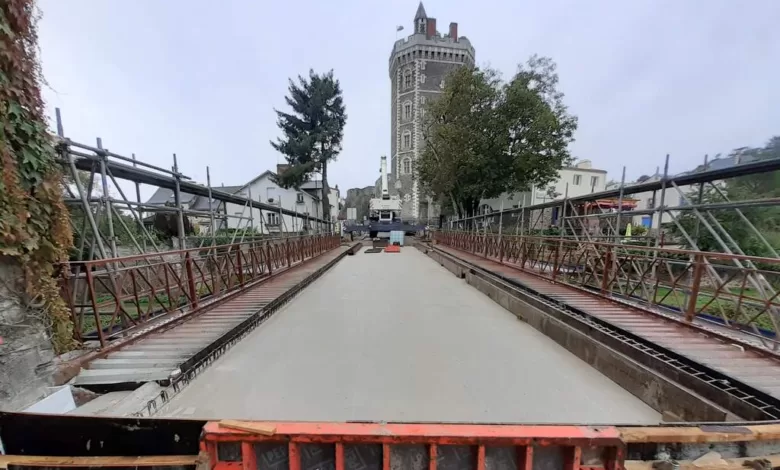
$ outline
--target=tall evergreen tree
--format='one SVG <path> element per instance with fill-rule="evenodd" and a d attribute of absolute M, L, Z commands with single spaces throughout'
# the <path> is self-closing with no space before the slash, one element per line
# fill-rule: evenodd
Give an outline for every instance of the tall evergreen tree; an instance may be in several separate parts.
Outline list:
<path fill-rule="evenodd" d="M 277 176 L 277 183 L 286 188 L 298 187 L 318 172 L 322 175 L 322 218 L 328 220 L 330 215 L 330 207 L 328 195 L 327 168 L 330 161 L 334 160 L 340 152 L 346 118 L 345 110 L 339 81 L 334 78 L 332 70 L 325 74 L 319 75 L 310 70 L 308 79 L 299 75 L 297 83 L 290 79 L 288 89 L 289 95 L 284 98 L 293 112 L 289 113 L 275 110 L 278 116 L 277 123 L 284 136 L 270 143 L 275 149 L 284 155 L 290 167 Z"/>

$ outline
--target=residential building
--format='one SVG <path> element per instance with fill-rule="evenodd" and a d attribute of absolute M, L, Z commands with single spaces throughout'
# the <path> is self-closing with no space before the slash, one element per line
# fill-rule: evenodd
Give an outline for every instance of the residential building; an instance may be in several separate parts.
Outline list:
<path fill-rule="evenodd" d="M 391 85 L 391 163 L 388 169 L 388 183 L 391 196 L 398 196 L 402 203 L 401 219 L 425 219 L 438 217 L 439 211 L 429 198 L 422 196 L 418 182 L 413 175 L 414 163 L 419 156 L 422 145 L 422 118 L 426 101 L 435 99 L 440 95 L 447 74 L 459 66 L 474 66 L 475 51 L 468 39 L 458 34 L 458 23 L 450 23 L 447 34 L 442 35 L 437 29 L 436 18 L 428 17 L 421 2 L 413 20 L 413 34 L 395 42 L 389 60 L 389 73 Z M 378 155 L 372 157 L 378 159 Z"/>
<path fill-rule="evenodd" d="M 339 211 L 339 203 L 341 197 L 338 185 L 334 187 L 329 188 L 328 195 L 328 201 L 330 208 L 330 220 L 335 223 L 338 219 Z M 322 189 L 323 183 L 321 180 L 307 181 L 301 185 L 300 189 L 306 192 L 317 199 L 322 199 Z"/>
<path fill-rule="evenodd" d="M 593 168 L 591 160 L 580 160 L 570 167 L 564 167 L 559 172 L 558 178 L 550 184 L 542 186 L 532 186 L 531 191 L 511 194 L 504 194 L 498 198 L 486 199 L 481 202 L 480 212 L 489 212 L 514 208 L 539 204 L 566 197 L 575 197 L 597 192 L 604 191 L 606 187 L 607 171 Z"/>
<path fill-rule="evenodd" d="M 272 180 L 277 175 L 270 170 L 265 172 L 243 185 L 235 186 L 221 186 L 213 187 L 213 191 L 223 192 L 286 209 L 316 218 L 320 218 L 321 204 L 316 188 L 309 191 L 282 188 Z M 300 218 L 271 211 L 255 209 L 250 210 L 247 206 L 229 203 L 225 204 L 214 199 L 211 205 L 213 211 L 216 229 L 232 229 L 253 227 L 257 233 L 270 234 L 307 232 L 314 229 L 315 225 Z M 209 202 L 207 197 L 201 197 L 186 193 L 181 193 L 181 203 L 185 210 L 205 212 L 205 215 L 188 215 L 193 225 L 197 226 L 200 233 L 207 233 L 210 229 Z M 174 195 L 172 190 L 159 188 L 145 204 L 161 206 L 174 204 Z M 330 192 L 337 198 L 338 190 Z"/>
<path fill-rule="evenodd" d="M 180 197 L 183 208 L 189 211 L 209 212 L 209 201 L 207 197 L 197 196 L 183 192 Z M 170 206 L 175 207 L 174 191 L 166 188 L 158 188 L 155 192 L 146 202 L 146 204 L 156 206 Z M 207 215 L 195 215 L 189 214 L 188 217 L 198 232 L 203 232 L 208 231 L 211 223 L 211 218 Z M 216 213 L 220 213 L 224 212 L 224 207 L 222 202 L 216 200 L 212 200 L 211 209 Z M 217 217 L 215 221 L 217 229 L 226 228 L 227 226 L 224 219 Z M 213 188 L 216 190 L 232 193 L 241 187 L 223 187 Z M 144 218 L 144 225 L 150 225 L 153 223 L 154 213 Z"/>
<path fill-rule="evenodd" d="M 236 195 L 292 211 L 315 218 L 320 218 L 321 208 L 321 203 L 319 199 L 308 192 L 291 188 L 283 188 L 274 181 L 276 173 L 268 170 L 247 183 L 234 193 Z M 228 228 L 244 228 L 249 224 L 253 225 L 256 231 L 263 234 L 296 233 L 308 231 L 314 228 L 313 223 L 304 220 L 290 215 L 263 210 L 255 209 L 251 209 L 251 219 L 249 207 L 228 203 L 225 210 L 227 214 L 243 217 L 242 219 L 233 217 L 228 219 Z"/>

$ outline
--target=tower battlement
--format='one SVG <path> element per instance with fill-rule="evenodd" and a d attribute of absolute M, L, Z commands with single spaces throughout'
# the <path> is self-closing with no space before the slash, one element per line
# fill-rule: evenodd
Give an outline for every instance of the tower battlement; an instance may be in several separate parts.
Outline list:
<path fill-rule="evenodd" d="M 421 195 L 418 183 L 414 175 L 414 166 L 423 145 L 421 127 L 426 103 L 437 98 L 442 92 L 446 77 L 451 71 L 460 66 L 475 66 L 475 50 L 467 38 L 459 35 L 457 23 L 450 23 L 447 33 L 443 35 L 438 31 L 436 19 L 428 16 L 421 1 L 413 19 L 412 34 L 395 42 L 389 58 L 388 70 L 391 83 L 391 161 L 389 167 L 389 186 L 391 195 L 398 196 L 402 203 L 402 219 L 426 219 L 438 216 L 438 210 L 427 197 Z"/>

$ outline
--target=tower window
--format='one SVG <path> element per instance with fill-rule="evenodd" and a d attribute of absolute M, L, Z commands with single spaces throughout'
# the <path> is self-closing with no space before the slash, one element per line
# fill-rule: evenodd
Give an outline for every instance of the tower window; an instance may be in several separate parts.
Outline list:
<path fill-rule="evenodd" d="M 411 102 L 407 102 L 405 103 L 404 104 L 404 119 L 411 119 L 412 115 L 412 106 Z"/>
<path fill-rule="evenodd" d="M 425 83 L 426 77 L 426 75 L 421 73 L 420 78 L 421 83 Z"/>
<path fill-rule="evenodd" d="M 404 74 L 404 87 L 409 89 L 412 85 L 412 74 L 411 70 L 407 70 Z"/>
<path fill-rule="evenodd" d="M 404 149 L 410 149 L 411 147 L 411 133 L 407 130 L 403 135 L 402 141 L 402 145 Z"/>
<path fill-rule="evenodd" d="M 403 173 L 408 174 L 412 173 L 411 172 L 411 159 L 409 158 L 407 158 L 403 160 Z"/>

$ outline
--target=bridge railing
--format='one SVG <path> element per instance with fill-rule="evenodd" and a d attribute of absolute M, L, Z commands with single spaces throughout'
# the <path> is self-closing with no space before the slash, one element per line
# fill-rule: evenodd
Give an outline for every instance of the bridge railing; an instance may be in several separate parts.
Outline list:
<path fill-rule="evenodd" d="M 436 231 L 433 236 L 437 243 L 512 266 L 556 282 L 563 283 L 625 301 L 634 302 L 681 313 L 688 322 L 699 316 L 765 337 L 775 338 L 780 324 L 780 259 L 755 257 L 730 254 L 592 241 L 581 241 L 552 237 L 516 236 L 457 231 Z"/>
<path fill-rule="evenodd" d="M 71 310 L 75 327 L 74 335 L 78 341 L 98 341 L 102 347 L 115 339 L 161 315 L 191 312 L 215 299 L 338 247 L 341 241 L 337 235 L 312 235 L 290 238 L 255 241 L 109 259 L 65 263 L 61 267 L 61 288 L 63 296 Z"/>

